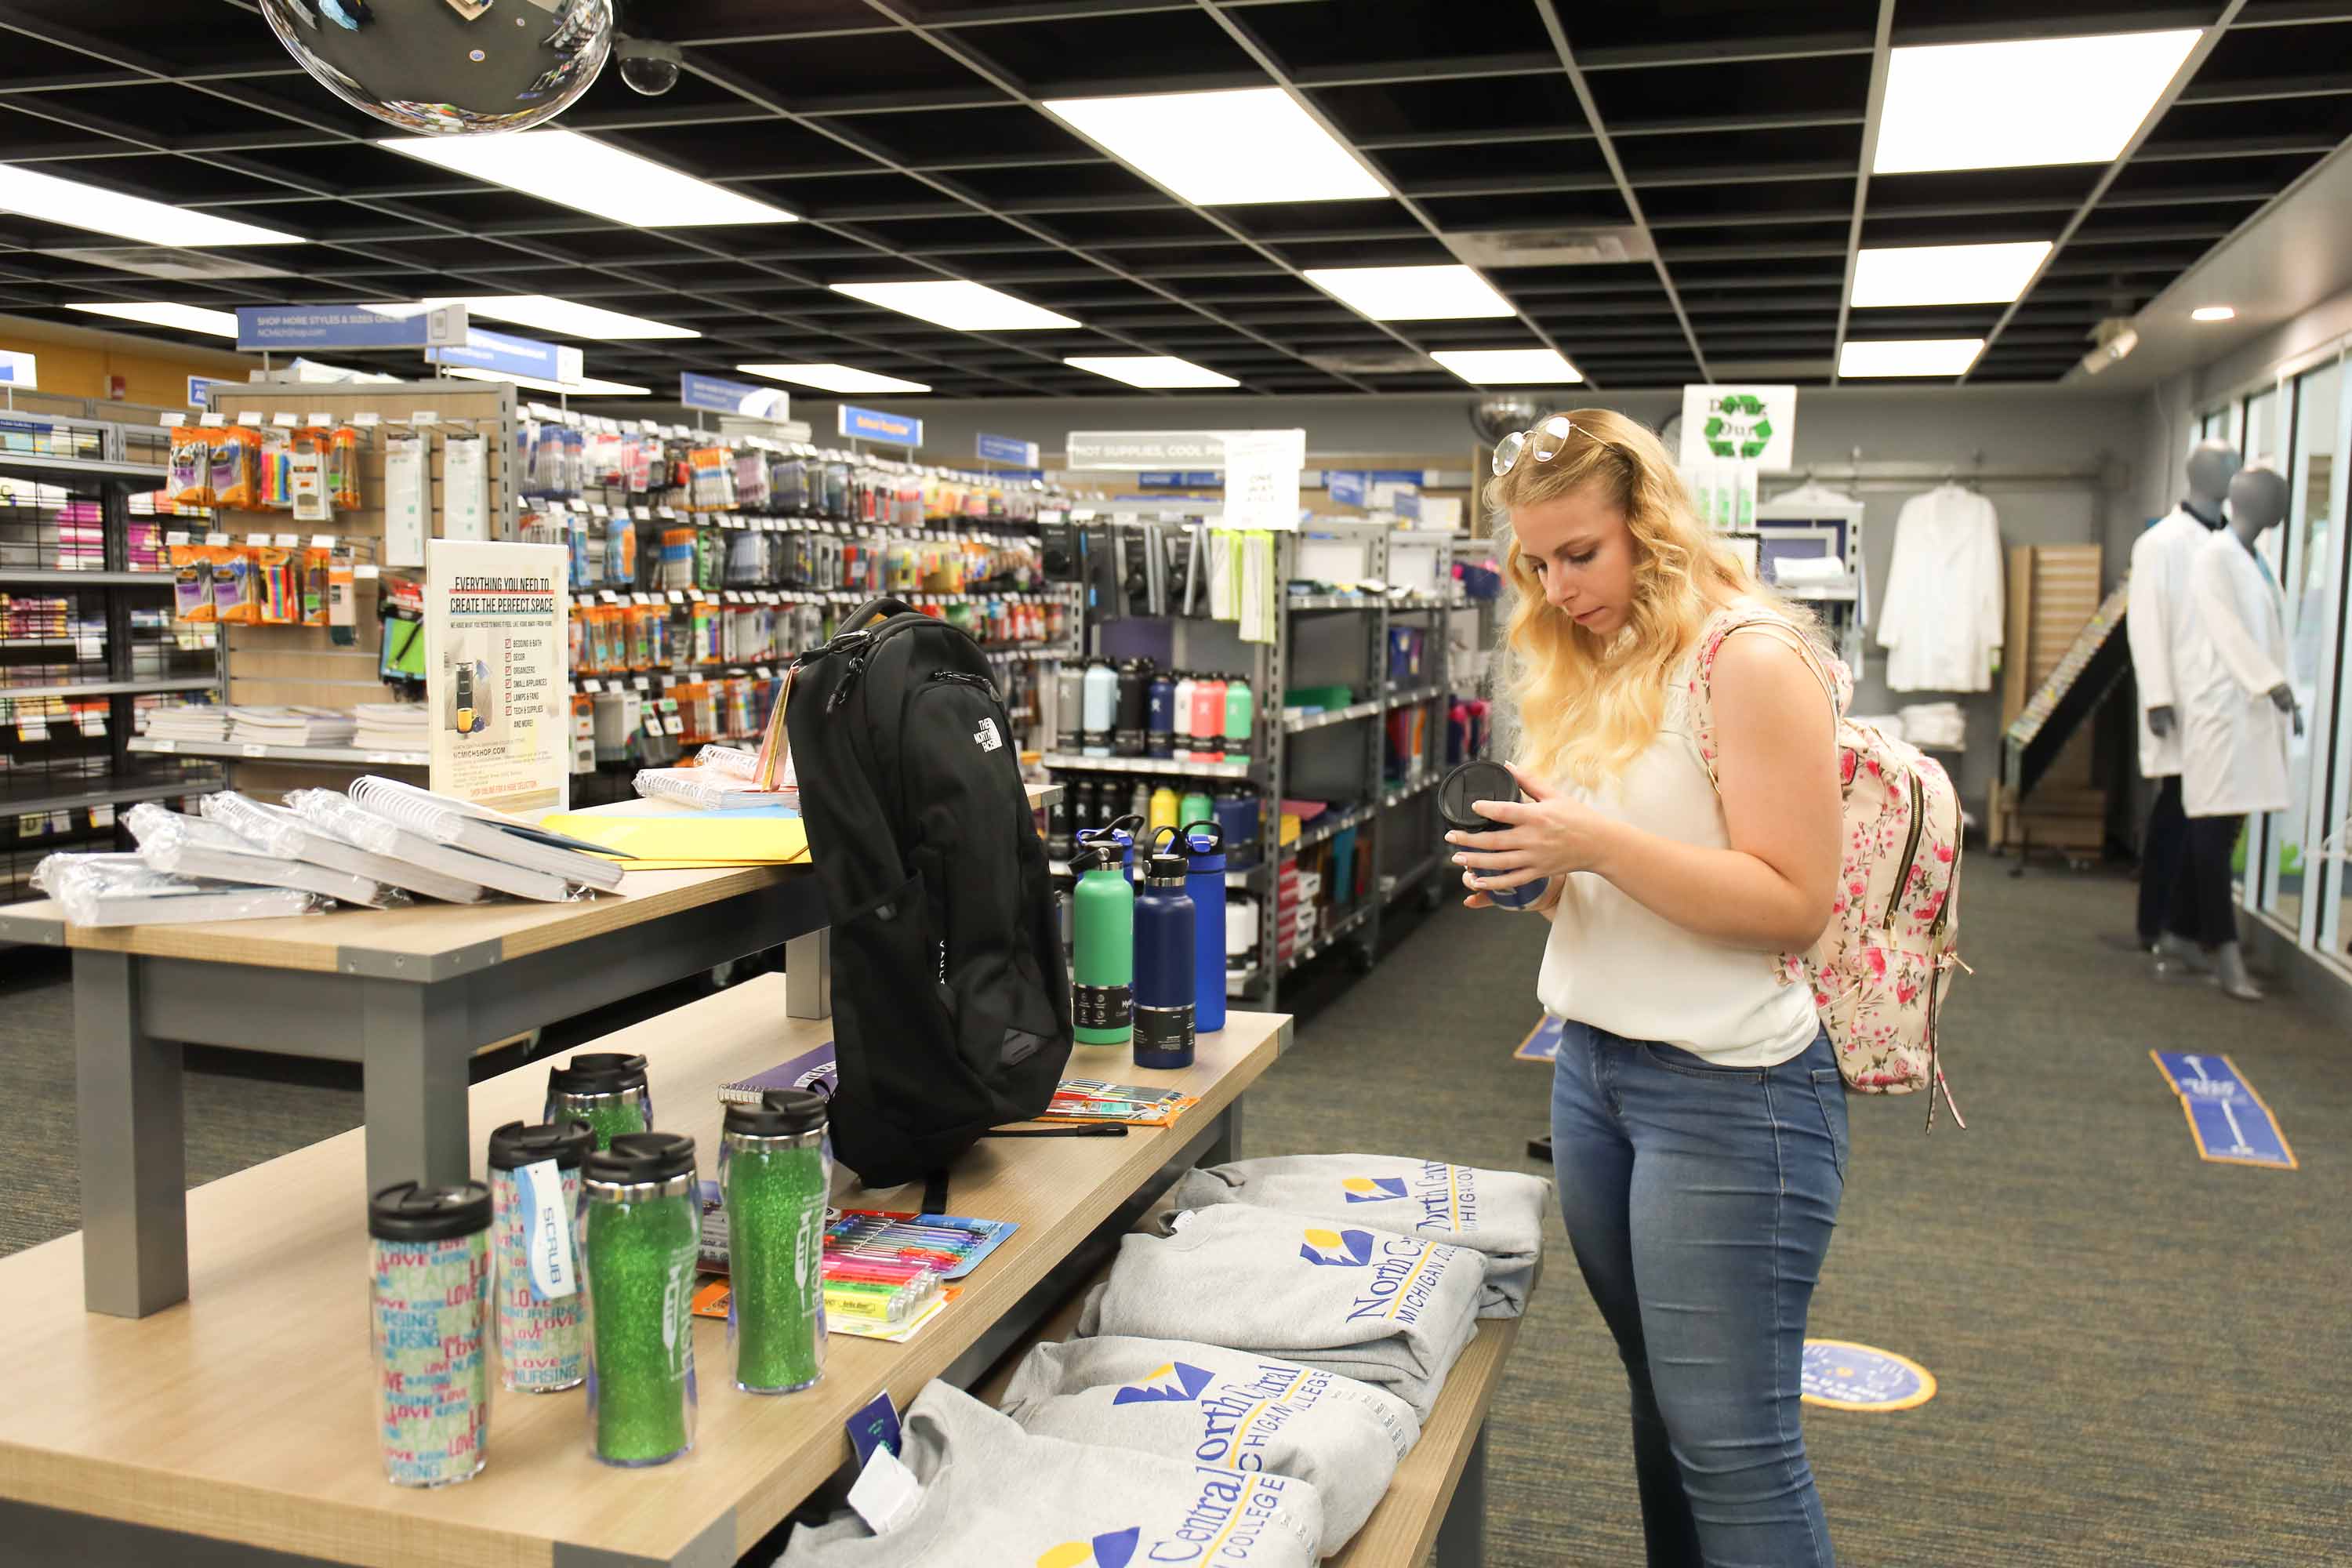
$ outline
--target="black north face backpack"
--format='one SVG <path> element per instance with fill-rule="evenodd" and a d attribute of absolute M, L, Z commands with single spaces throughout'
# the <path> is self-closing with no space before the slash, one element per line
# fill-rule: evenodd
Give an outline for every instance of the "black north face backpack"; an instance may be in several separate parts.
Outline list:
<path fill-rule="evenodd" d="M 1072 1010 L 1054 896 L 1005 712 L 979 646 L 968 633 L 886 597 L 863 605 L 830 642 L 796 658 L 787 690 L 786 727 L 810 847 L 833 930 L 831 968 L 838 1075 L 830 1131 L 836 1156 L 871 1186 L 891 1185 L 940 1169 L 993 1126 L 1042 1113 L 1059 1082 L 1073 1043 Z"/>

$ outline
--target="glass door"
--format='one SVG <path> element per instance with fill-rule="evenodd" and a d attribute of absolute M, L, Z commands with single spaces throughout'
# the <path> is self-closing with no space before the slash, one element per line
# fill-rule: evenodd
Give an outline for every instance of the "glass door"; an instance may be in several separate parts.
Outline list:
<path fill-rule="evenodd" d="M 2341 363 L 2333 362 L 2300 375 L 2286 387 L 2287 438 L 2281 472 L 2289 479 L 2289 512 L 2283 527 L 2263 537 L 2265 544 L 2277 538 L 2284 623 L 2289 647 L 2285 674 L 2304 717 L 2304 733 L 2290 736 L 2288 773 L 2291 794 L 2288 809 L 2270 816 L 2264 831 L 2270 876 L 2263 880 L 2262 906 L 2301 932 L 2309 866 L 2309 805 L 2314 796 L 2313 737 L 2320 722 L 2321 647 L 2328 624 L 2332 479 L 2339 408 Z"/>

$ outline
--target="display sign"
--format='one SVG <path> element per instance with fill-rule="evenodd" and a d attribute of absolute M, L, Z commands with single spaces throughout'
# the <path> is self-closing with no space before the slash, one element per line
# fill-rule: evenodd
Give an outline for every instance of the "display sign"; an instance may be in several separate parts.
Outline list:
<path fill-rule="evenodd" d="M 576 383 L 584 377 L 583 355 L 580 349 L 477 328 L 469 331 L 463 344 L 428 347 L 425 357 L 432 363 L 461 365 L 501 375 L 520 376 L 560 384 Z"/>
<path fill-rule="evenodd" d="M 1327 470 L 1324 475 L 1326 488 L 1331 503 L 1361 507 L 1366 504 L 1368 479 L 1367 472 L 1360 470 Z"/>
<path fill-rule="evenodd" d="M 1225 479 L 1224 510 L 1220 525 L 1233 529 L 1295 531 L 1300 522 L 1300 480 L 1305 444 L 1304 429 L 1225 432 L 1223 438 Z"/>
<path fill-rule="evenodd" d="M 37 386 L 36 355 L 26 352 L 0 350 L 0 384 L 32 389 Z"/>
<path fill-rule="evenodd" d="M 564 546 L 433 540 L 428 543 L 425 608 L 427 710 L 430 717 L 429 788 L 506 812 L 566 809 L 572 746 L 565 670 L 568 643 L 567 552 Z"/>
<path fill-rule="evenodd" d="M 2297 1170 L 2299 1165 L 2268 1107 L 2225 1055 L 2151 1050 L 2150 1055 L 2178 1094 L 2202 1161 Z"/>
<path fill-rule="evenodd" d="M 1138 472 L 1138 482 L 1143 489 L 1200 489 L 1215 487 L 1221 483 L 1222 476 L 1218 469 L 1197 469 L 1193 470 L 1158 470 Z"/>
<path fill-rule="evenodd" d="M 1040 452 L 1036 443 L 1008 437 L 982 433 L 977 435 L 977 457 L 983 462 L 1007 465 L 1017 468 L 1034 469 L 1040 467 Z"/>
<path fill-rule="evenodd" d="M 236 347 L 248 351 L 281 351 L 355 348 L 425 348 L 459 345 L 467 341 L 468 327 L 464 305 L 414 309 L 405 314 L 390 314 L 358 304 L 237 306 Z"/>
<path fill-rule="evenodd" d="M 1808 1339 L 1804 1343 L 1801 1370 L 1801 1403 L 1841 1410 L 1880 1413 L 1911 1409 L 1927 1402 L 1937 1391 L 1934 1375 L 1916 1362 L 1889 1352 L 1846 1342 Z"/>
<path fill-rule="evenodd" d="M 191 375 L 186 378 L 187 393 L 186 401 L 191 407 L 202 409 L 208 407 L 208 394 L 215 387 L 236 388 L 246 384 L 224 378 L 212 378 Z"/>
<path fill-rule="evenodd" d="M 1786 472 L 1792 465 L 1797 390 L 1793 384 L 1690 384 L 1684 386 L 1680 465 L 1685 468 L 1708 459 L 1736 459 L 1753 462 L 1760 472 Z"/>
<path fill-rule="evenodd" d="M 679 400 L 685 406 L 723 413 L 749 415 L 778 421 L 790 418 L 789 394 L 781 389 L 738 382 L 695 373 L 683 373 L 680 377 Z"/>
<path fill-rule="evenodd" d="M 1136 469 L 1167 468 L 1207 468 L 1221 470 L 1225 467 L 1225 433 L 1217 431 L 1073 431 L 1066 438 L 1066 467 L 1073 469 Z"/>
<path fill-rule="evenodd" d="M 838 434 L 845 437 L 879 441 L 912 448 L 920 447 L 922 440 L 922 422 L 919 417 L 895 415 L 881 411 L 859 408 L 845 404 L 837 405 Z"/>

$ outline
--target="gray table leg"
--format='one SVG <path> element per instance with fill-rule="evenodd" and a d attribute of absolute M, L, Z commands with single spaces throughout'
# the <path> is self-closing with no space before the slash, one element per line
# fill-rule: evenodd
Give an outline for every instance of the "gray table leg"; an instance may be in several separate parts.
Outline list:
<path fill-rule="evenodd" d="M 1227 1163 L 1242 1158 L 1243 1100 L 1237 1097 L 1219 1116 L 1217 1137 L 1202 1154 L 1199 1163 L 1203 1167 Z"/>
<path fill-rule="evenodd" d="M 462 1012 L 443 997 L 437 986 L 387 980 L 362 981 L 361 1019 L 368 1184 L 371 1193 L 398 1182 L 415 1180 L 435 1184 L 461 1183 L 468 1179 L 471 1143 L 468 1110 L 468 1062 L 475 1042 L 457 1032 Z"/>
<path fill-rule="evenodd" d="M 73 957 L 79 1173 L 82 1192 L 85 1300 L 88 1311 L 142 1318 L 187 1299 L 184 1066 L 180 1044 L 145 1036 L 140 1023 L 141 962 L 129 955 L 80 949 Z"/>
<path fill-rule="evenodd" d="M 830 929 L 828 925 L 788 941 L 785 946 L 786 1016 L 804 1019 L 822 1019 L 830 1016 Z"/>
<path fill-rule="evenodd" d="M 1483 1563 L 1486 1514 L 1486 1424 L 1482 1421 L 1440 1526 L 1433 1551 L 1437 1568 L 1479 1568 Z"/>

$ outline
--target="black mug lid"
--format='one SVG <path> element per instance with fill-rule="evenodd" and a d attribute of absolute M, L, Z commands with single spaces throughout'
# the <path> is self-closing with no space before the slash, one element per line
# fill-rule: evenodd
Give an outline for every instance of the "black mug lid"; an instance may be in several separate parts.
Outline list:
<path fill-rule="evenodd" d="M 1450 827 L 1466 832 L 1495 829 L 1502 825 L 1472 808 L 1477 801 L 1517 801 L 1522 798 L 1517 783 L 1507 769 L 1498 763 L 1482 759 L 1462 763 L 1447 774 L 1439 787 L 1440 813 Z"/>
<path fill-rule="evenodd" d="M 725 1131 L 760 1137 L 794 1136 L 820 1131 L 826 1125 L 829 1103 L 824 1096 L 808 1089 L 783 1089 L 765 1091 L 758 1107 L 730 1105 L 724 1116 Z"/>
<path fill-rule="evenodd" d="M 509 1170 L 551 1159 L 562 1169 L 578 1169 L 595 1144 L 594 1131 L 586 1121 L 566 1118 L 551 1123 L 528 1126 L 519 1121 L 501 1125 L 489 1135 L 488 1163 L 490 1169 Z"/>
<path fill-rule="evenodd" d="M 680 1176 L 691 1176 L 696 1170 L 694 1140 L 685 1135 L 672 1132 L 650 1131 L 615 1135 L 608 1148 L 590 1153 L 584 1163 L 585 1178 L 614 1186 L 656 1184 Z"/>
<path fill-rule="evenodd" d="M 470 1181 L 454 1185 L 431 1185 L 409 1180 L 385 1187 L 372 1195 L 369 1206 L 369 1233 L 373 1238 L 402 1241 L 424 1241 L 451 1238 L 487 1230 L 491 1222 L 492 1207 L 489 1191 L 484 1184 Z"/>
<path fill-rule="evenodd" d="M 599 1052 L 575 1052 L 566 1065 L 551 1068 L 549 1078 L 550 1091 L 586 1094 L 612 1094 L 646 1086 L 646 1059 L 643 1055 Z"/>

